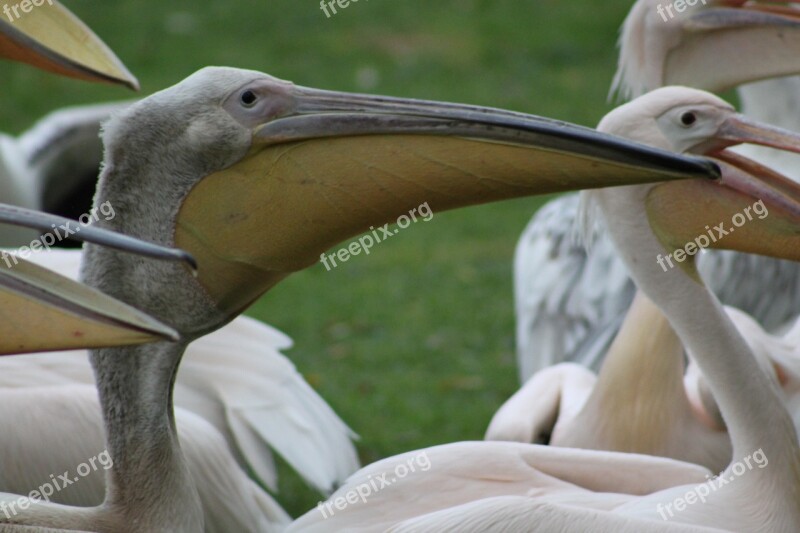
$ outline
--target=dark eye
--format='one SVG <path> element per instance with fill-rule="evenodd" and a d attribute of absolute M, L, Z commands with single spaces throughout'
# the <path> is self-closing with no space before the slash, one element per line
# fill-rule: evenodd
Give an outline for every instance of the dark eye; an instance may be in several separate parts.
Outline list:
<path fill-rule="evenodd" d="M 241 94 L 240 99 L 241 103 L 246 107 L 250 107 L 254 105 L 257 99 L 257 95 L 251 90 L 246 90 Z"/>
<path fill-rule="evenodd" d="M 686 126 L 689 126 L 695 123 L 697 119 L 695 113 L 691 112 L 687 112 L 683 114 L 682 114 L 680 119 L 682 124 Z"/>

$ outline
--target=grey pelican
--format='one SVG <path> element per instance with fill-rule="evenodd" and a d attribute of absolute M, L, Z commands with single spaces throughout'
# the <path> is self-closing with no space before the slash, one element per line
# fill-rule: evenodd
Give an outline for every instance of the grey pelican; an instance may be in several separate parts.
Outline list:
<path fill-rule="evenodd" d="M 316 262 L 327 248 L 370 227 L 380 226 L 426 201 L 437 211 L 518 196 L 580 188 L 717 176 L 717 165 L 707 161 L 670 154 L 565 123 L 521 114 L 463 105 L 348 94 L 299 87 L 258 72 L 207 67 L 175 86 L 134 104 L 107 124 L 103 133 L 106 153 L 95 202 L 112 201 L 120 214 L 102 225 L 140 237 L 184 247 L 200 264 L 197 277 L 183 267 L 126 259 L 123 255 L 88 246 L 84 250 L 83 281 L 172 325 L 181 334 L 178 342 L 157 342 L 141 348 L 98 349 L 91 352 L 113 465 L 109 472 L 106 500 L 95 508 L 71 508 L 35 503 L 9 521 L 0 516 L 1 532 L 32 526 L 101 531 L 197 531 L 203 528 L 201 505 L 178 442 L 172 410 L 172 384 L 186 344 L 228 322 L 281 279 Z"/>
<path fill-rule="evenodd" d="M 310 486 L 327 495 L 360 466 L 352 440 L 356 435 L 308 384 L 283 352 L 292 346 L 292 340 L 279 331 L 254 319 L 241 316 L 214 333 L 203 337 L 188 347 L 176 380 L 174 394 L 176 407 L 197 414 L 209 421 L 225 439 L 231 451 L 243 469 L 249 470 L 265 486 L 276 492 L 278 480 L 273 451 L 282 457 Z M 3 413 L 8 424 L 16 417 L 18 430 L 12 437 L 14 444 L 32 450 L 15 459 L 9 444 L 0 443 L 0 448 L 17 468 L 5 475 L 0 474 L 0 491 L 26 493 L 47 473 L 42 471 L 42 464 L 51 464 L 59 458 L 63 469 L 82 462 L 80 450 L 97 445 L 96 434 L 102 434 L 102 421 L 99 415 L 80 408 L 74 409 L 75 425 L 97 424 L 96 432 L 75 433 L 55 439 L 53 424 L 29 424 L 27 409 Z M 40 353 L 19 358 L 0 359 L 0 398 L 7 390 L 78 385 L 94 386 L 94 377 L 85 350 L 67 352 Z M 32 255 L 28 260 L 75 280 L 79 277 L 80 251 L 52 250 Z M 93 500 L 102 488 L 103 479 L 99 477 L 90 481 L 95 488 L 75 496 L 65 493 L 54 494 L 53 501 L 89 506 L 100 502 Z M 45 402 L 57 403 L 61 400 L 43 395 L 36 410 L 41 418 Z M 58 416 L 62 419 L 69 417 L 62 407 Z"/>
<path fill-rule="evenodd" d="M 271 449 L 277 450 L 314 488 L 327 493 L 358 467 L 352 432 L 308 385 L 278 350 L 290 345 L 282 334 L 242 318 L 217 335 L 192 348 L 176 393 L 180 404 L 212 421 L 224 437 L 242 466 L 251 469 L 262 482 L 274 489 L 277 482 Z M 131 103 L 124 102 L 63 109 L 46 117 L 17 139 L 0 135 L 0 198 L 12 204 L 77 216 L 86 210 L 67 210 L 70 198 L 82 194 L 91 202 L 103 149 L 98 136 L 100 123 Z M 91 81 L 114 81 L 135 88 L 139 84 L 116 57 L 84 24 L 57 2 L 36 7 L 13 22 L 0 21 L 0 54 L 59 73 Z M 4 386 L 15 388 L 54 385 L 53 373 L 62 372 L 61 385 L 94 383 L 91 369 L 82 353 L 62 353 L 5 361 Z M 36 263 L 76 278 L 80 252 L 60 256 L 48 262 L 37 256 Z M 18 226 L 0 226 L 0 241 L 6 245 L 30 243 L 39 232 Z M 38 468 L 37 457 L 28 456 L 33 465 L 21 471 L 19 478 L 7 477 L 0 489 L 34 483 Z M 237 358 L 251 368 L 249 372 L 233 373 L 224 364 L 238 344 Z M 74 348 L 97 345 L 98 340 L 81 336 L 68 345 L 61 338 L 51 347 Z M 16 329 L 10 320 L 4 333 L 18 332 L 28 342 L 41 337 Z M 30 429 L 44 432 L 38 436 L 30 434 L 30 441 L 38 441 L 54 426 L 44 424 Z M 38 327 L 54 329 L 47 315 L 41 314 Z M 96 421 L 91 411 L 76 407 L 76 417 L 87 416 Z M 220 350 L 216 357 L 208 349 L 211 345 Z M 23 445 L 20 431 L 13 442 Z M 73 503 L 93 504 L 91 498 Z M 89 443 L 93 442 L 91 432 L 84 433 Z M 35 349 L 44 350 L 50 345 L 39 344 Z M 19 342 L 10 351 L 23 350 Z M 25 409 L 16 413 L 23 420 Z M 87 335 L 85 326 L 77 332 Z M 219 352 L 228 356 L 220 360 Z M 49 370 L 38 365 L 51 365 Z"/>

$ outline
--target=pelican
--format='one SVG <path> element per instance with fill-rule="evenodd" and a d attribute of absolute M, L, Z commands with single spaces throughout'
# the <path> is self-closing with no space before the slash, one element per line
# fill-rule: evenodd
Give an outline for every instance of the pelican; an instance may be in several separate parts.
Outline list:
<path fill-rule="evenodd" d="M 251 469 L 261 481 L 276 490 L 276 473 L 270 447 L 274 447 L 314 488 L 328 493 L 359 466 L 351 440 L 355 435 L 277 351 L 292 344 L 280 333 L 244 319 L 195 348 L 184 373 L 177 391 L 178 403 L 212 421 L 225 438 L 239 463 Z M 99 123 L 130 105 L 130 101 L 65 109 L 47 116 L 18 139 L 0 135 L 0 198 L 16 205 L 70 214 L 77 218 L 84 210 L 70 210 L 70 196 L 82 193 L 83 178 L 88 174 L 93 192 L 100 161 Z M 12 23 L 0 19 L 0 55 L 75 78 L 118 83 L 137 89 L 139 84 L 109 48 L 76 17 L 56 1 L 38 6 Z M 5 394 L 21 394 L 7 389 L 48 385 L 52 393 L 50 404 L 64 404 L 54 385 L 93 384 L 91 370 L 81 353 L 60 353 L 7 362 L 1 379 Z M 83 336 L 66 345 L 63 339 L 46 340 L 55 348 L 80 348 L 117 338 L 121 328 L 95 324 L 92 329 L 72 318 L 73 322 L 63 327 L 76 327 Z M 16 433 L 14 443 L 27 434 L 29 443 L 51 442 L 54 446 L 35 449 L 51 457 L 64 448 L 62 438 L 47 437 L 54 424 L 41 424 Z M 33 262 L 77 279 L 80 253 L 35 256 Z M 174 331 L 131 309 L 120 326 L 136 326 L 144 330 L 134 338 L 150 341 L 153 328 L 156 333 L 174 335 Z M 49 224 L 39 224 L 32 230 L 18 226 L 0 227 L 0 243 L 21 245 L 32 241 L 39 231 L 51 231 Z M 31 341 L 48 337 L 14 329 L 16 322 L 8 322 L 8 328 L 2 329 L 8 339 L 26 337 L 8 349 L 15 352 L 48 349 L 44 341 L 30 347 Z M 27 455 L 31 466 L 12 479 L 8 473 L 0 487 L 12 489 L 36 482 L 41 457 Z M 107 321 L 126 308 L 106 309 L 113 301 L 73 283 L 66 286 L 99 300 L 93 311 Z M 219 357 L 238 345 L 238 360 L 258 375 L 226 371 Z M 75 424 L 100 424 L 100 419 L 88 409 L 75 405 Z M 75 451 L 91 442 L 94 435 L 90 432 L 73 435 Z M 43 277 L 45 272 L 26 263 L 13 272 L 31 271 Z M 48 316 L 42 314 L 37 324 L 46 331 L 52 329 Z M 82 460 L 66 456 L 64 464 L 78 464 Z M 40 284 L 52 282 L 55 278 L 49 274 Z M 72 502 L 87 505 L 95 502 L 82 500 Z M 211 376 L 227 380 L 215 383 Z M 216 353 L 208 351 L 210 346 L 218 348 Z M 126 337 L 112 342 L 129 342 Z M 210 490 L 216 485 L 203 482 Z"/>
<path fill-rule="evenodd" d="M 277 474 L 271 450 L 275 450 L 316 490 L 328 495 L 360 466 L 352 440 L 357 436 L 308 384 L 281 351 L 292 347 L 292 341 L 284 334 L 256 320 L 242 316 L 215 332 L 200 339 L 188 348 L 176 380 L 174 395 L 176 406 L 200 416 L 212 424 L 225 439 L 229 448 L 243 469 L 251 469 L 257 479 L 272 490 L 277 491 Z M 0 359 L 0 405 L 7 404 L 2 400 L 3 394 L 19 394 L 12 389 L 55 387 L 70 385 L 94 385 L 94 377 L 85 351 L 32 354 L 25 357 Z M 35 450 L 40 455 L 54 457 L 66 451 L 61 438 L 54 437 L 52 424 L 25 425 L 29 415 L 24 403 L 20 409 L 3 413 L 9 425 L 15 416 L 20 421 L 15 427 L 24 428 L 13 435 L 14 442 L 55 443 L 51 446 L 36 445 Z M 32 255 L 28 260 L 75 280 L 79 276 L 80 253 L 76 251 L 53 250 Z M 24 493 L 21 487 L 36 483 L 46 472 L 41 472 L 42 456 L 29 452 L 25 457 L 29 467 L 18 471 L 20 476 L 0 475 L 0 491 Z M 97 424 L 97 433 L 103 428 L 99 413 L 89 415 L 85 409 L 75 409 L 75 425 Z M 65 466 L 79 464 L 82 460 L 76 452 L 64 455 L 61 463 Z M 78 449 L 89 445 L 80 442 L 84 435 L 74 434 L 69 437 Z M 67 503 L 90 505 L 100 501 L 76 498 Z M 39 405 L 49 402 L 58 405 L 61 400 L 43 395 Z M 8 453 L 9 460 L 20 466 L 24 462 Z M 0 436 L 0 450 L 9 448 Z M 95 434 L 87 433 L 86 438 L 93 443 Z M 62 494 L 56 494 L 53 499 L 58 502 Z"/>
<path fill-rule="evenodd" d="M 517 358 L 521 382 L 525 383 L 538 369 L 569 360 L 597 371 L 633 300 L 635 289 L 627 270 L 603 232 L 593 228 L 587 238 L 589 250 L 572 237 L 579 213 L 578 194 L 560 196 L 543 207 L 533 217 L 518 241 L 514 261 Z M 761 2 L 698 2 L 681 14 L 664 21 L 657 8 L 668 4 L 659 0 L 637 0 L 626 19 L 621 30 L 619 62 L 612 89 L 629 98 L 667 84 L 681 84 L 716 92 L 755 80 L 799 72 L 800 12 Z M 794 319 L 800 300 L 800 278 L 797 265 L 790 262 L 712 250 L 700 260 L 701 274 L 724 304 L 744 310 L 773 332 Z M 751 113 L 751 106 L 745 105 L 742 113 L 773 123 L 770 117 Z M 774 160 L 757 159 L 771 167 Z M 782 280 L 765 286 L 765 279 Z M 784 152 L 779 157 L 792 158 Z"/>
<path fill-rule="evenodd" d="M 309 386 L 278 350 L 292 344 L 280 333 L 244 319 L 221 332 L 221 342 L 211 337 L 190 351 L 189 361 L 178 388 L 178 403 L 210 420 L 225 437 L 241 466 L 251 468 L 262 482 L 275 489 L 277 481 L 270 447 L 274 447 L 315 489 L 328 493 L 359 466 L 352 442 L 355 435 Z M 100 161 L 99 124 L 130 105 L 131 101 L 63 109 L 44 118 L 18 139 L 0 136 L 0 198 L 14 204 L 79 216 L 84 210 L 70 210 L 69 197 L 84 192 L 83 184 L 89 181 L 93 192 Z M 0 52 L 2 56 L 28 62 L 41 68 L 85 80 L 114 82 L 138 89 L 138 82 L 99 38 L 58 2 L 37 7 L 14 23 L 0 20 Z M 4 362 L 3 387 L 26 387 L 48 385 L 92 384 L 91 369 L 80 353 L 61 354 Z M 77 279 L 80 252 L 35 255 L 32 262 Z M 0 242 L 22 244 L 38 236 L 36 230 L 0 227 Z M 229 354 L 238 343 L 237 357 L 252 370 L 238 375 L 226 371 L 218 353 Z M 29 458 L 34 465 L 20 479 L 6 480 L 5 488 L 35 479 L 37 457 Z M 70 345 L 59 339 L 53 348 L 79 348 L 96 345 L 79 336 Z M 43 424 L 40 435 L 29 435 L 35 442 L 51 428 Z M 80 178 L 94 174 L 93 180 L 71 180 L 69 176 Z M 35 229 L 49 231 L 51 227 L 39 224 Z M 216 342 L 217 355 L 207 349 Z M 53 378 L 55 373 L 63 374 L 61 381 Z M 38 345 L 36 351 L 47 349 L 47 345 Z M 80 416 L 88 411 L 75 409 Z M 27 269 L 43 272 L 26 264 Z M 26 416 L 23 409 L 16 416 Z M 193 354 L 199 354 L 195 365 Z M 40 325 L 47 321 L 43 314 Z M 151 319 L 146 324 L 155 327 Z"/>
<path fill-rule="evenodd" d="M 321 492 L 328 493 L 360 466 L 351 440 L 355 435 L 308 385 L 278 350 L 292 345 L 284 335 L 247 319 L 239 319 L 216 336 L 205 339 L 191 350 L 176 392 L 179 404 L 211 421 L 224 438 L 241 467 L 251 469 L 260 480 L 275 491 L 277 483 L 272 447 L 291 464 L 308 483 Z M 0 198 L 13 204 L 78 216 L 85 210 L 72 208 L 70 198 L 82 194 L 91 199 L 103 150 L 98 137 L 100 123 L 130 105 L 131 101 L 63 109 L 44 118 L 19 138 L 0 137 Z M 59 3 L 37 7 L 12 24 L 0 20 L 0 54 L 62 74 L 94 81 L 112 81 L 138 89 L 138 82 L 97 36 Z M 93 383 L 92 371 L 83 353 L 45 354 L 19 360 L 5 360 L 0 384 L 4 389 Z M 33 257 L 33 262 L 77 280 L 80 252 L 40 254 Z M 6 476 L 0 489 L 15 489 L 37 481 L 41 456 L 27 455 L 30 467 L 19 472 L 19 477 Z M 41 454 L 53 456 L 63 450 L 59 438 L 52 438 L 52 423 L 27 428 L 29 442 L 54 442 L 57 446 L 36 448 Z M 0 242 L 20 244 L 31 241 L 39 233 L 17 226 L 0 227 Z M 89 410 L 76 406 L 74 424 L 101 423 Z M 67 345 L 60 338 L 54 348 L 79 348 L 98 345 L 84 336 Z M 232 372 L 227 368 L 234 356 L 248 372 Z M 71 436 L 80 444 L 92 443 L 92 433 Z M 153 321 L 139 313 L 133 316 L 151 328 L 157 327 Z M 25 421 L 27 409 L 3 413 Z M 64 398 L 56 395 L 40 402 L 58 405 Z M 76 464 L 76 458 L 67 454 L 62 464 Z M 98 502 L 90 498 L 71 502 L 86 505 Z M 42 315 L 39 325 L 44 328 L 48 319 Z M 51 227 L 38 225 L 35 229 L 49 231 Z M 49 346 L 40 344 L 34 348 L 39 352 Z M 11 351 L 24 351 L 19 342 Z M 16 434 L 14 442 L 19 443 L 23 433 Z M 84 191 L 86 182 L 91 185 L 91 192 Z M 28 336 L 27 343 L 40 336 Z M 89 442 L 79 443 L 83 435 Z M 20 391 L 2 392 L 18 395 Z"/>
<path fill-rule="evenodd" d="M 638 292 L 597 376 L 577 363 L 561 363 L 537 372 L 494 416 L 486 432 L 486 440 L 547 443 L 551 445 L 659 455 L 701 464 L 714 472 L 722 471 L 731 460 L 731 444 L 718 406 L 701 371 L 691 360 L 684 375 L 684 349 L 676 333 L 663 314 L 646 296 Z M 800 434 L 800 358 L 798 354 L 800 322 L 782 338 L 768 333 L 751 317 L 738 309 L 727 306 L 723 309 L 747 343 L 762 370 L 780 390 L 782 398 Z"/>
<path fill-rule="evenodd" d="M 561 122 L 516 113 L 462 105 L 348 94 L 305 88 L 257 72 L 226 68 L 205 68 L 180 83 L 134 104 L 104 127 L 105 159 L 94 202 L 112 201 L 120 214 L 101 225 L 184 248 L 201 264 L 196 277 L 184 267 L 167 267 L 151 261 L 137 261 L 94 247 L 84 247 L 83 281 L 164 321 L 180 333 L 178 342 L 156 342 L 140 348 L 98 349 L 91 352 L 111 459 L 105 502 L 94 508 L 74 508 L 36 503 L 10 520 L 0 519 L 7 532 L 30 526 L 99 531 L 201 531 L 203 526 L 201 505 L 175 432 L 171 391 L 177 368 L 187 344 L 230 321 L 281 279 L 310 265 L 328 248 L 362 231 L 388 222 L 424 201 L 439 210 L 520 196 L 590 186 L 715 177 L 718 167 L 709 161 L 669 154 Z"/>
<path fill-rule="evenodd" d="M 742 227 L 713 246 L 798 259 L 796 243 L 800 219 L 800 187 L 742 158 L 733 157 L 725 148 L 742 140 L 742 134 L 798 146 L 796 135 L 750 124 L 736 134 L 730 122 L 732 107 L 709 93 L 681 87 L 668 87 L 654 91 L 608 113 L 597 129 L 673 150 L 713 154 L 721 164 L 722 178 L 718 181 L 698 180 L 603 189 L 586 193 L 589 203 L 604 217 L 605 226 L 640 289 L 666 315 L 680 340 L 693 354 L 716 400 L 732 440 L 732 460 L 710 488 L 708 478 L 657 487 L 641 485 L 690 476 L 689 464 L 673 461 L 665 469 L 677 475 L 668 479 L 660 469 L 649 468 L 646 456 L 508 443 L 459 443 L 408 454 L 369 466 L 365 473 L 390 472 L 412 454 L 427 453 L 434 475 L 426 479 L 425 472 L 407 473 L 364 501 L 358 501 L 325 518 L 317 508 L 295 521 L 289 531 L 342 531 L 357 523 L 361 531 L 448 531 L 471 532 L 531 527 L 539 531 L 643 532 L 702 531 L 795 532 L 800 521 L 800 449 L 792 422 L 774 386 L 712 292 L 705 287 L 690 256 L 680 267 L 664 272 L 655 259 L 700 234 L 706 224 L 724 220 L 762 197 L 769 208 L 769 218 Z M 361 471 L 327 501 L 333 503 L 366 482 Z M 445 472 L 436 472 L 438 458 Z"/>

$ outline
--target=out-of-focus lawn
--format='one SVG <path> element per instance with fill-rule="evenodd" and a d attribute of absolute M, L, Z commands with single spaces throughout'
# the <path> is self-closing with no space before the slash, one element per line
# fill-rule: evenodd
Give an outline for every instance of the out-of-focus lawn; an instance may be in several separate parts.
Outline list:
<path fill-rule="evenodd" d="M 168 1 L 63 0 L 107 41 L 139 78 L 145 94 L 173 84 L 202 66 L 215 64 L 257 69 L 304 85 L 499 106 L 593 126 L 611 106 L 605 100 L 615 67 L 617 31 L 632 1 L 477 0 L 361 0 L 327 20 L 316 0 L 281 0 L 208 2 Z M 513 350 L 512 257 L 516 239 L 541 200 L 529 199 L 435 215 L 430 222 L 418 223 L 329 273 L 320 265 L 291 277 L 258 302 L 248 313 L 277 327 L 295 339 L 296 346 L 287 354 L 324 398 L 362 437 L 359 447 L 363 463 L 412 449 L 459 440 L 480 439 L 493 411 L 516 389 L 517 381 Z M 64 80 L 13 64 L 2 63 L 0 122 L 6 131 L 19 132 L 44 113 L 65 105 L 134 97 L 133 92 Z M 314 505 L 319 498 L 283 468 L 279 500 L 295 515 Z"/>

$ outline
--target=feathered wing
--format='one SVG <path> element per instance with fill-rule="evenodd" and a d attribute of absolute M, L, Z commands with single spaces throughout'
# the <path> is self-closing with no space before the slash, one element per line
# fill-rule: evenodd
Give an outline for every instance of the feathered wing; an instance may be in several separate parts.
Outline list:
<path fill-rule="evenodd" d="M 595 383 L 597 377 L 583 366 L 572 363 L 561 363 L 541 370 L 532 376 L 493 416 L 485 436 L 486 440 L 511 441 L 529 443 L 548 443 L 558 421 L 567 422 L 579 412 Z"/>
<path fill-rule="evenodd" d="M 189 394 L 183 396 L 183 389 L 191 389 L 191 399 L 212 398 L 222 409 L 226 431 L 243 458 L 265 483 L 274 483 L 273 466 L 263 460 L 270 447 L 281 455 L 307 482 L 322 492 L 330 492 L 360 466 L 352 440 L 357 436 L 311 388 L 288 360 L 278 351 L 291 347 L 291 340 L 280 332 L 253 319 L 240 317 L 227 326 L 201 339 L 190 346 L 179 373 L 176 402 L 203 415 L 220 416 L 207 412 L 201 404 L 190 401 Z"/>
<path fill-rule="evenodd" d="M 800 302 L 800 267 L 796 262 L 728 251 L 715 250 L 701 255 L 699 262 L 699 269 L 703 279 L 724 305 L 741 310 L 756 319 L 767 331 L 779 333 L 788 328 L 797 316 Z"/>
<path fill-rule="evenodd" d="M 360 467 L 353 441 L 357 436 L 306 382 L 280 350 L 291 348 L 292 340 L 279 331 L 251 318 L 239 317 L 228 325 L 192 343 L 187 349 L 177 376 L 174 395 L 176 406 L 192 411 L 212 423 L 225 438 L 240 464 L 249 466 L 262 482 L 272 489 L 276 488 L 277 478 L 271 450 L 277 451 L 310 485 L 323 492 L 329 492 Z M 0 360 L 0 386 L 19 387 L 34 384 L 95 383 L 84 351 L 29 355 L 24 357 Z M 69 277 L 77 278 L 81 254 L 73 251 L 54 250 L 46 253 L 34 254 L 30 260 Z"/>
<path fill-rule="evenodd" d="M 702 482 L 710 472 L 705 468 L 673 460 L 646 456 L 501 442 L 460 442 L 406 453 L 379 461 L 362 469 L 354 475 L 327 500 L 295 521 L 287 530 L 292 532 L 367 531 L 380 531 L 413 517 L 484 498 L 496 496 L 525 496 L 537 491 L 550 497 L 562 495 L 572 501 L 584 494 L 591 496 L 591 505 L 608 510 L 626 502 L 634 495 L 646 494 L 677 485 Z M 354 500 L 343 506 L 341 501 Z"/>
<path fill-rule="evenodd" d="M 201 501 L 205 512 L 205 532 L 255 531 L 267 533 L 283 531 L 291 521 L 289 515 L 260 487 L 244 473 L 232 455 L 225 440 L 214 427 L 201 417 L 185 410 L 177 410 L 178 429 L 181 446 L 186 456 L 190 471 L 195 479 L 211 485 L 200 490 Z"/>
<path fill-rule="evenodd" d="M 578 217 L 579 199 L 578 194 L 568 194 L 548 202 L 534 215 L 517 244 L 514 266 L 514 286 L 517 332 L 517 354 L 521 380 L 525 382 L 537 371 L 552 365 L 568 361 L 577 362 L 598 371 L 603 358 L 633 299 L 635 288 L 624 265 L 617 258 L 611 242 L 595 230 L 589 234 L 591 253 L 587 254 L 584 245 L 575 238 L 575 222 Z"/>
<path fill-rule="evenodd" d="M 0 401 L 4 408 L 0 413 L 0 425 L 15 429 L 0 433 L 0 491 L 6 493 L 5 501 L 12 502 L 34 490 L 43 491 L 42 487 L 49 484 L 50 501 L 77 506 L 91 506 L 101 504 L 105 495 L 105 470 L 111 465 L 110 458 L 105 452 L 105 437 L 95 387 L 85 385 L 61 385 L 0 390 Z M 206 533 L 227 533 L 231 531 L 278 532 L 285 528 L 291 519 L 270 496 L 249 478 L 236 462 L 222 436 L 207 422 L 193 413 L 177 408 L 175 413 L 179 437 L 204 508 Z M 72 482 L 66 486 L 64 479 Z"/>
<path fill-rule="evenodd" d="M 35 189 L 39 203 L 34 208 L 75 218 L 89 211 L 94 193 L 103 153 L 103 146 L 99 135 L 101 124 L 134 102 L 129 101 L 63 108 L 47 115 L 17 139 L 16 153 L 19 177 Z"/>
<path fill-rule="evenodd" d="M 535 498 L 519 496 L 503 496 L 478 500 L 409 519 L 386 530 L 392 533 L 456 532 L 460 533 L 507 532 L 528 531 L 539 532 L 564 531 L 590 531 L 598 533 L 722 533 L 722 530 L 626 517 L 603 511 L 540 501 Z"/>

